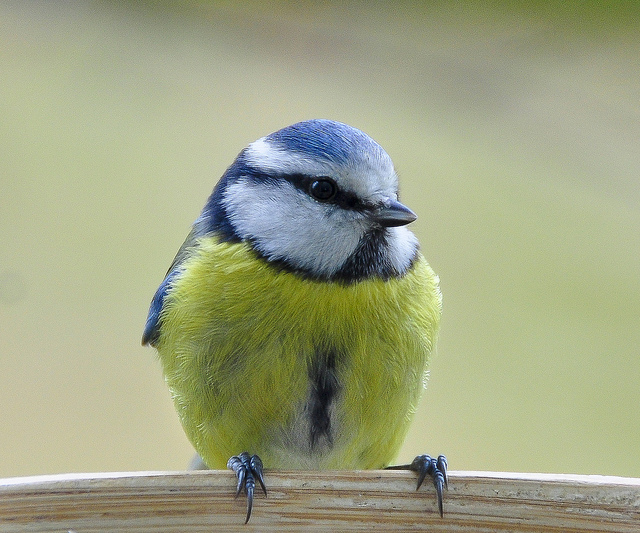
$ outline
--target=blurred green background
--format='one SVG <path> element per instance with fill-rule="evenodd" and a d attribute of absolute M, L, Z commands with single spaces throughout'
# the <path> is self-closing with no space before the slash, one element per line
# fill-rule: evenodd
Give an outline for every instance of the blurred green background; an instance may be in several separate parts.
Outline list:
<path fill-rule="evenodd" d="M 590 473 L 640 476 L 640 2 L 501 2 L 358 2 L 354 3 L 212 2 L 87 2 L 40 2 L 0 3 L 0 477 L 74 471 L 183 469 L 193 454 L 175 415 L 153 350 L 139 346 L 150 299 L 219 176 L 247 143 L 295 121 L 316 117 L 338 119 L 364 130 L 389 151 L 400 175 L 404 201 L 420 215 L 413 227 L 431 264 L 441 278 L 444 300 L 443 328 L 430 382 L 400 460 L 422 453 L 447 453 L 452 469 Z"/>

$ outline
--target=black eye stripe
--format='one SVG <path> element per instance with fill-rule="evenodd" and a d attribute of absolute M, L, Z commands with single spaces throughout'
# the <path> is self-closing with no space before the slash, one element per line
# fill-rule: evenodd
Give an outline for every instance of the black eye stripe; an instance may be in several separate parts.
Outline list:
<path fill-rule="evenodd" d="M 288 175 L 281 175 L 276 179 L 284 179 L 300 190 L 304 192 L 313 198 L 324 203 L 333 204 L 345 209 L 350 209 L 360 211 L 367 208 L 354 193 L 341 190 L 332 178 L 327 176 L 309 176 L 301 174 L 290 174 Z M 327 199 L 320 199 L 314 196 L 311 192 L 313 184 L 322 181 L 327 181 L 334 184 L 336 191 Z"/>

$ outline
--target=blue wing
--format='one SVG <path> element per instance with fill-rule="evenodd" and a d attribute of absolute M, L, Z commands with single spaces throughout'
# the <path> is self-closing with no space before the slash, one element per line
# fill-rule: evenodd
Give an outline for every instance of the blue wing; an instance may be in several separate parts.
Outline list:
<path fill-rule="evenodd" d="M 174 269 L 169 272 L 159 287 L 154 296 L 151 303 L 142 338 L 142 345 L 148 345 L 155 346 L 160 336 L 160 323 L 159 318 L 163 305 L 165 296 L 171 284 L 172 279 L 181 271 L 178 269 Z"/>
<path fill-rule="evenodd" d="M 163 281 L 156 292 L 152 300 L 142 338 L 142 344 L 156 346 L 161 334 L 161 323 L 160 319 L 165 297 L 170 290 L 172 282 L 182 271 L 182 264 L 198 245 L 198 238 L 216 232 L 223 241 L 240 242 L 240 238 L 236 233 L 228 217 L 222 202 L 223 195 L 231 176 L 241 173 L 245 174 L 250 171 L 244 165 L 239 156 L 234 163 L 230 166 L 214 189 L 205 206 L 200 216 L 194 223 L 191 231 L 176 255 Z"/>
<path fill-rule="evenodd" d="M 197 240 L 201 232 L 201 225 L 197 221 L 176 255 L 163 281 L 157 290 L 151 302 L 147 319 L 142 338 L 142 345 L 148 345 L 155 346 L 160 337 L 161 331 L 160 317 L 166 295 L 171 288 L 172 280 L 182 272 L 181 266 L 184 261 L 190 254 L 193 248 L 197 246 Z"/>

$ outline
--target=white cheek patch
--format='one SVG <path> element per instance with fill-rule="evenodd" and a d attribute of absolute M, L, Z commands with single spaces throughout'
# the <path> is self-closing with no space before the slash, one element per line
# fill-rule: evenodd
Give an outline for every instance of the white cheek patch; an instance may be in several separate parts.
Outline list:
<path fill-rule="evenodd" d="M 244 239 L 252 240 L 257 249 L 270 260 L 286 260 L 289 265 L 328 277 L 336 273 L 356 248 L 364 229 L 354 218 L 356 214 L 330 205 L 319 203 L 299 191 L 288 182 L 276 183 L 270 182 L 268 187 L 263 183 L 241 178 L 228 186 L 223 199 L 228 215 L 238 234 Z"/>
<path fill-rule="evenodd" d="M 403 226 L 388 228 L 389 236 L 387 239 L 387 247 L 386 252 L 390 261 L 398 273 L 403 273 L 409 268 L 419 246 L 416 236 L 407 228 Z"/>

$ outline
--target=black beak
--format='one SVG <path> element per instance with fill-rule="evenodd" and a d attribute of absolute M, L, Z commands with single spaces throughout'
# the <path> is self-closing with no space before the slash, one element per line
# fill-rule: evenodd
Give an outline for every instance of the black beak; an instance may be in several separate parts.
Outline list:
<path fill-rule="evenodd" d="M 383 227 L 394 227 L 406 225 L 416 220 L 417 216 L 413 211 L 401 203 L 395 200 L 388 200 L 371 212 L 371 219 Z"/>

